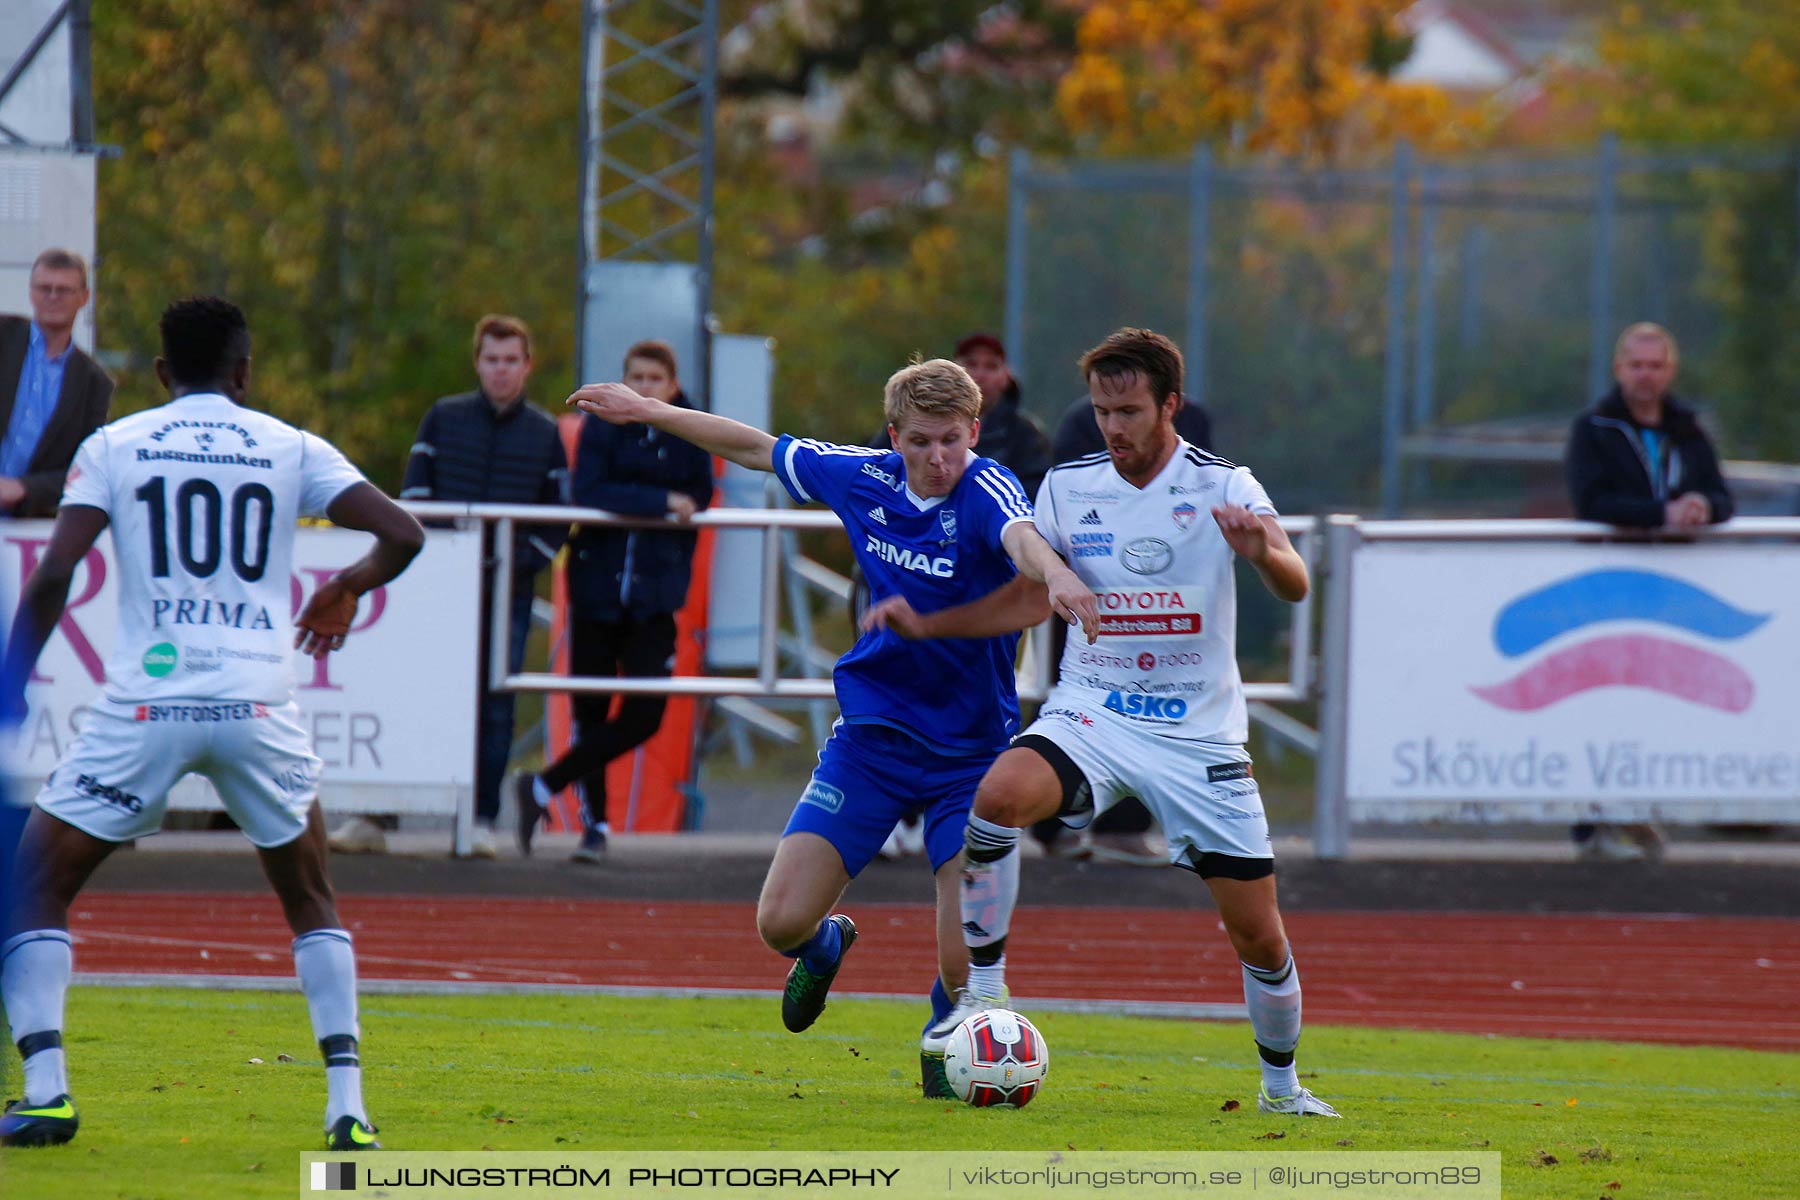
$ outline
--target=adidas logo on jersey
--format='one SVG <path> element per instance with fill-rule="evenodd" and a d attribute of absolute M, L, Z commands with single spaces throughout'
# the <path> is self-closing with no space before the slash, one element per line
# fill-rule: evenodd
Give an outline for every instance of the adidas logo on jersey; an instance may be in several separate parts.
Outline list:
<path fill-rule="evenodd" d="M 1098 526 L 1104 523 L 1101 517 L 1096 509 L 1091 509 L 1079 519 L 1078 524 L 1086 526 Z"/>
<path fill-rule="evenodd" d="M 888 522 L 883 508 L 879 505 L 869 510 L 867 516 L 872 520 L 885 526 Z"/>

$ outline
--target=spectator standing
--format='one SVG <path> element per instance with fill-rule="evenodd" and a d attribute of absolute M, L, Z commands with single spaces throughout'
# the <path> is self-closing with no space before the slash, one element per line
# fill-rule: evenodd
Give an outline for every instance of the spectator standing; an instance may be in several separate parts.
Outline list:
<path fill-rule="evenodd" d="M 76 318 L 89 299 L 87 263 L 79 254 L 53 247 L 39 254 L 29 275 L 29 298 L 33 317 L 0 316 L 0 479 L 0 512 L 29 517 L 52 517 L 58 508 L 66 473 L 82 440 L 106 422 L 115 382 L 90 356 L 72 344 Z"/>
<path fill-rule="evenodd" d="M 1627 327 L 1616 341 L 1613 365 L 1615 386 L 1572 423 L 1565 456 L 1565 469 L 1573 507 L 1580 519 L 1640 529 L 1684 530 L 1728 520 L 1734 512 L 1734 500 L 1723 479 L 1714 446 L 1698 422 L 1695 411 L 1671 392 L 1679 363 L 1678 345 L 1669 330 L 1648 321 Z M 1571 830 L 1579 857 L 1624 860 L 1661 856 L 1662 837 L 1654 825 L 1576 824 Z"/>
<path fill-rule="evenodd" d="M 1050 443 L 1038 425 L 1022 411 L 1022 390 L 1008 367 L 1003 343 L 993 334 L 979 332 L 963 337 L 955 347 L 954 358 L 974 379 L 981 393 L 979 452 L 1012 470 L 1029 495 L 1033 495 L 1052 462 Z"/>
<path fill-rule="evenodd" d="M 571 674 L 582 676 L 671 676 L 676 649 L 676 614 L 686 602 L 697 535 L 692 532 L 589 527 L 577 532 L 568 569 Z M 572 477 L 574 503 L 624 515 L 665 516 L 684 522 L 709 505 L 713 492 L 711 455 L 648 424 L 615 425 L 584 415 Z M 611 694 L 576 695 L 577 742 L 540 774 L 522 773 L 514 779 L 520 850 L 529 856 L 534 834 L 556 792 L 580 781 L 586 828 L 572 861 L 598 864 L 608 836 L 605 770 L 611 761 L 647 741 L 660 728 L 668 698 L 661 695 L 625 695 L 613 716 Z M 665 341 L 641 341 L 626 351 L 623 382 L 641 395 L 685 410 L 694 407 L 679 387 L 676 353 Z"/>
<path fill-rule="evenodd" d="M 490 314 L 478 321 L 472 342 L 478 389 L 438 400 L 424 417 L 409 456 L 400 498 L 478 503 L 559 505 L 567 502 L 567 460 L 554 418 L 526 398 L 526 385 L 533 365 L 529 327 L 518 317 Z M 495 858 L 494 827 L 513 736 L 514 698 L 510 692 L 489 692 L 489 647 L 491 607 L 498 587 L 510 588 L 509 672 L 522 668 L 536 576 L 559 551 L 568 531 L 553 525 L 516 525 L 511 577 L 495 579 L 497 560 L 490 525 L 484 528 L 484 569 L 480 619 L 476 824 L 472 848 L 474 857 Z M 341 852 L 384 852 L 383 824 L 360 815 L 347 821 L 330 838 L 332 848 Z"/>

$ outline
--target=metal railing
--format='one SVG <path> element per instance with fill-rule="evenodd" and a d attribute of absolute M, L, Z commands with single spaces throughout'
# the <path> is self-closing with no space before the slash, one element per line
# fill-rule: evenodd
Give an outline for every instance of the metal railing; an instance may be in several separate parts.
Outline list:
<path fill-rule="evenodd" d="M 784 677 L 780 672 L 781 640 L 780 602 L 785 573 L 782 537 L 793 530 L 842 530 L 840 519 L 828 511 L 772 509 L 709 509 L 682 523 L 667 517 L 634 517 L 591 508 L 408 501 L 403 507 L 421 519 L 493 522 L 494 576 L 502 580 L 511 576 L 515 525 L 593 525 L 632 529 L 761 529 L 763 566 L 758 603 L 759 654 L 756 674 L 744 676 L 597 677 L 509 671 L 506 647 L 512 600 L 511 589 L 496 587 L 490 616 L 489 675 L 491 691 L 585 694 L 656 694 L 672 696 L 827 700 L 835 697 L 831 678 Z M 1245 683 L 1246 699 L 1264 704 L 1310 699 L 1313 677 L 1313 604 L 1311 597 L 1291 606 L 1287 681 Z M 1052 675 L 1046 623 L 1035 634 L 1025 656 L 1028 667 L 1018 680 L 1020 699 L 1038 701 L 1047 695 Z M 1318 518 L 1284 516 L 1280 521 L 1311 570 L 1316 569 L 1321 543 Z M 823 580 L 826 569 L 801 558 L 792 567 L 809 584 Z M 1282 737 L 1304 748 L 1305 735 L 1295 737 L 1291 718 L 1283 722 Z"/>

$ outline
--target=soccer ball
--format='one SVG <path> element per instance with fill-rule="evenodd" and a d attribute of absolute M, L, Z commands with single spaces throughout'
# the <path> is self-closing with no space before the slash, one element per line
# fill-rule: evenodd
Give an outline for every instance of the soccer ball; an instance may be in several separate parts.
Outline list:
<path fill-rule="evenodd" d="M 1021 1014 L 1005 1009 L 992 1009 L 973 1014 L 951 1033 L 945 1053 L 945 1071 L 950 1086 L 960 1099 L 974 1106 L 1024 1107 L 1038 1092 L 1049 1068 L 1048 1047 L 1041 1033 Z"/>

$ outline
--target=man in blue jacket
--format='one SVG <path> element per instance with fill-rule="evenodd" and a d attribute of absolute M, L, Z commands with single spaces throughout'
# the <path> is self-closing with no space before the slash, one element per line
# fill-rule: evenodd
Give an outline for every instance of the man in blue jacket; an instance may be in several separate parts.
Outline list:
<path fill-rule="evenodd" d="M 672 675 L 676 644 L 676 612 L 685 605 L 696 538 L 694 532 L 587 527 L 574 538 L 568 576 L 571 611 L 571 665 L 573 675 L 639 677 Z M 663 516 L 684 521 L 709 505 L 713 490 L 712 459 L 703 449 L 644 424 L 617 426 L 592 418 L 583 420 L 573 476 L 574 503 L 624 515 Z M 515 776 L 519 849 L 529 855 L 534 834 L 554 795 L 574 782 L 581 782 L 586 826 L 573 862 L 599 863 L 607 833 L 606 765 L 654 736 L 664 716 L 666 695 L 624 696 L 616 715 L 611 715 L 611 694 L 576 696 L 578 741 L 541 773 Z M 679 386 L 676 355 L 666 342 L 642 340 L 626 352 L 623 381 L 637 393 L 682 408 L 693 408 Z"/>

